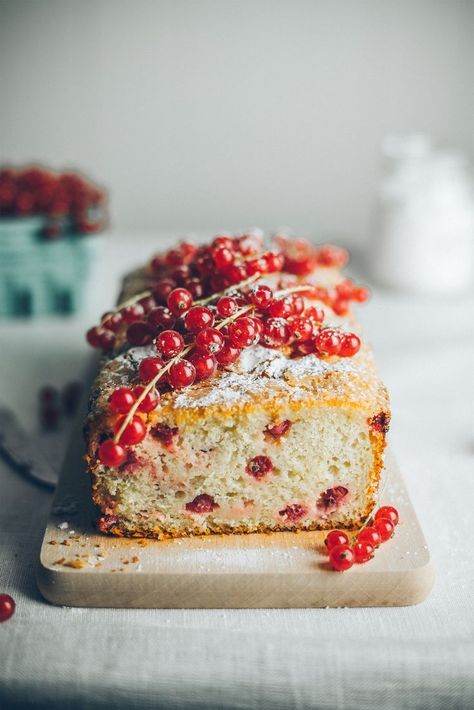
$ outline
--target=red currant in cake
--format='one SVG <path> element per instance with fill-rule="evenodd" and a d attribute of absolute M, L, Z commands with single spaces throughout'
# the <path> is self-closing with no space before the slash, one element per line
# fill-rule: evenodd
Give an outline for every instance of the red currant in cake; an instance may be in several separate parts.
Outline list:
<path fill-rule="evenodd" d="M 14 599 L 10 595 L 4 594 L 0 594 L 0 623 L 6 621 L 14 614 L 16 605 Z"/>
<path fill-rule="evenodd" d="M 224 296 L 217 301 L 216 308 L 218 315 L 222 318 L 226 318 L 233 315 L 237 312 L 238 308 L 238 304 L 234 297 Z"/>
<path fill-rule="evenodd" d="M 273 471 L 274 467 L 270 457 L 260 455 L 253 458 L 249 461 L 246 467 L 246 472 L 257 480 L 261 479 Z"/>
<path fill-rule="evenodd" d="M 337 571 L 345 571 L 351 568 L 355 561 L 355 556 L 353 551 L 348 544 L 339 544 L 341 545 L 336 545 L 329 550 L 329 560 L 333 568 Z"/>
<path fill-rule="evenodd" d="M 342 336 L 341 341 L 339 352 L 339 356 L 344 357 L 351 357 L 359 351 L 361 342 L 358 336 L 352 333 L 347 333 Z"/>
<path fill-rule="evenodd" d="M 109 402 L 110 402 L 110 409 L 116 413 L 126 414 L 131 409 L 137 398 L 130 388 L 126 387 L 119 387 L 111 394 Z"/>
<path fill-rule="evenodd" d="M 212 497 L 205 493 L 197 496 L 191 501 L 187 503 L 185 507 L 187 511 L 200 514 L 206 514 L 211 512 L 215 509 L 219 507 L 216 503 Z"/>
<path fill-rule="evenodd" d="M 177 288 L 170 292 L 167 298 L 167 305 L 170 311 L 175 315 L 179 315 L 188 311 L 192 304 L 193 298 L 191 294 L 187 289 L 181 288 Z"/>
<path fill-rule="evenodd" d="M 124 321 L 129 324 L 133 323 L 142 319 L 145 313 L 143 306 L 137 303 L 136 303 L 123 307 L 120 312 Z"/>
<path fill-rule="evenodd" d="M 150 434 L 155 438 L 159 440 L 165 447 L 170 448 L 172 447 L 174 438 L 179 435 L 179 431 L 177 427 L 171 427 L 168 425 L 162 423 L 158 423 L 150 429 Z"/>
<path fill-rule="evenodd" d="M 330 355 L 338 355 L 341 344 L 341 335 L 340 331 L 330 328 L 324 328 L 320 330 L 315 339 L 316 347 L 320 353 Z"/>
<path fill-rule="evenodd" d="M 377 519 L 381 518 L 390 520 L 394 527 L 399 523 L 399 515 L 397 509 L 391 506 L 383 506 L 377 510 L 374 517 Z"/>
<path fill-rule="evenodd" d="M 281 438 L 285 434 L 288 432 L 292 425 L 292 422 L 287 419 L 280 423 L 272 426 L 267 426 L 264 433 L 269 434 L 273 438 L 277 440 Z"/>
<path fill-rule="evenodd" d="M 197 333 L 195 340 L 195 345 L 200 352 L 207 354 L 215 354 L 224 348 L 224 337 L 221 332 L 213 328 L 207 328 Z"/>
<path fill-rule="evenodd" d="M 160 396 L 158 391 L 154 388 L 149 391 L 141 402 L 138 407 L 138 411 L 148 413 L 154 410 L 158 405 L 160 400 Z M 141 385 L 138 385 L 133 388 L 133 394 L 137 400 L 142 394 L 145 389 L 145 387 Z"/>
<path fill-rule="evenodd" d="M 237 361 L 241 353 L 241 349 L 234 347 L 226 341 L 221 351 L 218 352 L 215 357 L 218 363 L 224 366 L 229 365 Z"/>
<path fill-rule="evenodd" d="M 334 530 L 329 532 L 324 541 L 327 548 L 329 550 L 338 545 L 349 545 L 349 539 L 348 535 L 344 532 L 339 530 Z"/>
<path fill-rule="evenodd" d="M 216 372 L 218 363 L 215 356 L 196 352 L 189 357 L 189 361 L 194 365 L 196 372 L 196 380 L 199 381 L 210 378 Z"/>
<path fill-rule="evenodd" d="M 160 303 L 165 303 L 170 293 L 175 289 L 177 285 L 175 281 L 171 279 L 167 278 L 158 282 L 154 287 L 152 291 L 152 294 L 156 300 Z"/>
<path fill-rule="evenodd" d="M 373 526 L 369 526 L 365 528 L 358 534 L 357 539 L 358 542 L 366 542 L 370 544 L 375 548 L 379 547 L 381 543 L 381 537 L 379 531 Z"/>
<path fill-rule="evenodd" d="M 121 444 L 114 443 L 112 439 L 108 439 L 100 445 L 98 454 L 100 460 L 105 466 L 112 467 L 117 467 L 125 461 L 126 455 L 126 450 Z"/>
<path fill-rule="evenodd" d="M 313 335 L 313 325 L 310 319 L 305 316 L 292 316 L 288 322 L 290 330 L 291 338 L 295 341 L 299 341 L 303 342 L 309 340 Z"/>
<path fill-rule="evenodd" d="M 145 382 L 149 382 L 155 378 L 164 366 L 163 360 L 159 357 L 149 357 L 143 359 L 140 363 L 138 368 L 138 372 L 141 380 Z"/>
<path fill-rule="evenodd" d="M 234 255 L 233 251 L 226 246 L 221 246 L 217 245 L 211 250 L 211 255 L 217 268 L 222 271 L 226 270 L 229 267 L 233 264 L 234 260 Z"/>
<path fill-rule="evenodd" d="M 367 542 L 358 542 L 354 544 L 353 549 L 355 560 L 356 563 L 361 564 L 366 562 L 373 558 L 375 551 L 373 545 Z"/>
<path fill-rule="evenodd" d="M 184 340 L 181 334 L 174 330 L 165 330 L 158 335 L 155 341 L 158 350 L 164 357 L 169 358 L 175 357 L 177 355 L 184 349 Z"/>
<path fill-rule="evenodd" d="M 290 338 L 290 329 L 286 320 L 282 318 L 269 318 L 264 325 L 264 331 L 262 339 L 265 345 L 272 347 L 278 347 L 287 344 Z"/>
<path fill-rule="evenodd" d="M 379 534 L 382 542 L 389 540 L 393 536 L 394 530 L 394 526 L 390 520 L 383 518 L 379 517 L 374 520 L 373 526 Z"/>
<path fill-rule="evenodd" d="M 295 522 L 303 518 L 308 512 L 308 510 L 306 506 L 296 503 L 294 503 L 287 506 L 283 509 L 279 511 L 279 515 L 289 522 Z"/>
<path fill-rule="evenodd" d="M 153 330 L 166 329 L 170 329 L 174 327 L 176 318 L 172 312 L 167 307 L 159 306 L 154 308 L 148 313 L 147 320 L 148 324 Z"/>
<path fill-rule="evenodd" d="M 128 326 L 127 331 L 127 339 L 130 344 L 134 346 L 142 346 L 151 341 L 152 337 L 152 332 L 148 325 L 143 321 L 138 321 Z"/>
<path fill-rule="evenodd" d="M 185 325 L 188 331 L 195 333 L 205 328 L 212 327 L 214 323 L 214 315 L 211 309 L 205 306 L 195 306 L 186 313 L 185 320 Z"/>
<path fill-rule="evenodd" d="M 139 416 L 134 416 L 130 422 L 128 423 L 120 437 L 119 444 L 126 445 L 134 445 L 139 443 L 146 437 L 146 427 L 142 420 Z M 121 417 L 117 422 L 114 429 L 115 434 L 118 434 L 124 422 L 126 417 Z"/>
<path fill-rule="evenodd" d="M 263 284 L 259 284 L 251 289 L 248 296 L 250 303 L 254 304 L 258 308 L 265 309 L 269 306 L 273 299 L 273 292 L 271 288 Z"/>
<path fill-rule="evenodd" d="M 258 335 L 253 318 L 242 316 L 229 325 L 229 338 L 233 346 L 240 348 L 247 347 L 256 343 Z"/>
<path fill-rule="evenodd" d="M 176 388 L 179 388 L 191 385 L 194 381 L 196 377 L 196 370 L 192 362 L 185 359 L 181 359 L 174 363 L 169 370 L 169 381 L 172 386 Z"/>

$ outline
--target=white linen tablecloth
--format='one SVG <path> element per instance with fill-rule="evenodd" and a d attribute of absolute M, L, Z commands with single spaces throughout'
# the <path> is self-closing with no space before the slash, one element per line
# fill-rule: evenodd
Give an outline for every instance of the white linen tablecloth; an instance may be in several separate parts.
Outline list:
<path fill-rule="evenodd" d="M 465 297 L 451 302 L 376 292 L 372 302 L 362 313 L 365 330 L 376 350 L 381 373 L 390 390 L 393 409 L 391 441 L 426 535 L 436 569 L 436 584 L 429 598 L 419 606 L 403 608 L 295 610 L 102 610 L 53 607 L 43 601 L 36 588 L 34 573 L 52 495 L 22 478 L 0 460 L 0 592 L 12 594 L 18 606 L 13 618 L 0 625 L 0 708 L 190 708 L 333 709 L 428 708 L 446 710 L 474 707 L 473 521 L 474 491 L 473 373 L 474 358 L 473 299 Z M 55 320 L 0 325 L 0 402 L 11 404 L 26 425 L 33 427 L 36 389 L 45 382 L 60 384 L 80 376 L 89 360 L 82 332 L 91 319 L 80 318 L 67 322 Z M 108 277 L 93 294 L 99 310 L 111 302 L 117 275 L 127 264 L 127 249 L 115 250 L 113 269 L 107 261 Z"/>

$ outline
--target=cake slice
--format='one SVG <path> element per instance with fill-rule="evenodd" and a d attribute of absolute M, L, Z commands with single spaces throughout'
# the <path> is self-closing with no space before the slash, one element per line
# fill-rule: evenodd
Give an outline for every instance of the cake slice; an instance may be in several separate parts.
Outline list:
<path fill-rule="evenodd" d="M 358 327 L 349 308 L 350 299 L 362 300 L 363 291 L 342 277 L 339 268 L 341 251 L 314 250 L 304 243 L 279 242 L 280 252 L 264 252 L 259 240 L 252 236 L 250 256 L 240 247 L 247 235 L 191 252 L 191 246 L 167 254 L 127 278 L 122 298 L 139 300 L 120 309 L 128 324 L 110 314 L 88 335 L 93 344 L 115 348 L 105 358 L 93 388 L 86 427 L 87 461 L 92 478 L 93 499 L 99 509 L 99 530 L 118 535 L 160 538 L 217 533 L 243 533 L 359 527 L 367 519 L 376 501 L 390 416 L 386 389 L 378 379 L 371 350 L 356 334 Z M 165 295 L 170 274 L 182 280 L 201 305 L 183 304 L 184 317 L 179 315 L 180 294 Z M 210 311 L 218 336 L 202 335 L 193 326 L 207 314 L 192 312 L 194 307 Z M 179 354 L 163 349 L 163 329 L 184 338 Z M 226 316 L 221 292 L 237 304 L 237 313 Z M 202 260 L 213 254 L 215 271 L 203 276 Z M 215 253 L 228 246 L 234 257 L 230 268 L 223 261 L 229 256 Z M 176 312 L 175 316 L 155 302 L 165 298 Z M 260 261 L 254 274 L 249 264 Z M 199 348 L 215 346 L 210 354 Z M 244 265 L 239 274 L 231 268 Z M 265 256 L 272 268 L 265 269 Z"/>

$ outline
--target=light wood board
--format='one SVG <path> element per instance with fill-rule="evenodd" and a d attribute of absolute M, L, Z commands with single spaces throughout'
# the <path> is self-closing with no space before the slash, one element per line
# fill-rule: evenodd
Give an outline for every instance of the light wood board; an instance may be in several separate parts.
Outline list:
<path fill-rule="evenodd" d="M 330 569 L 324 550 L 324 533 L 313 532 L 215 536 L 161 542 L 110 537 L 96 532 L 93 522 L 96 514 L 90 499 L 89 480 L 82 459 L 82 435 L 76 431 L 67 457 L 42 545 L 37 580 L 42 595 L 53 604 L 87 607 L 182 608 L 253 608 L 401 606 L 415 604 L 426 598 L 432 587 L 434 575 L 427 546 L 398 468 L 392 456 L 387 457 L 387 484 L 382 502 L 396 506 L 401 514 L 395 536 L 378 550 L 374 559 L 363 565 L 355 565 L 346 573 L 337 573 Z"/>

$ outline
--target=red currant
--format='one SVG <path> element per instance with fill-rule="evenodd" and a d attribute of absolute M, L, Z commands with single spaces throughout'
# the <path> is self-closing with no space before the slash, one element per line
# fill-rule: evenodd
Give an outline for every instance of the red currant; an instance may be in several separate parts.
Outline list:
<path fill-rule="evenodd" d="M 212 243 L 212 247 L 224 247 L 232 251 L 234 250 L 235 246 L 234 240 L 230 236 L 224 235 L 220 235 L 215 237 Z"/>
<path fill-rule="evenodd" d="M 100 329 L 100 333 L 99 338 L 100 346 L 103 350 L 107 352 L 111 351 L 115 347 L 116 339 L 115 335 L 112 331 L 104 329 Z"/>
<path fill-rule="evenodd" d="M 267 347 L 278 347 L 287 344 L 290 338 L 290 329 L 287 322 L 282 318 L 269 318 L 264 325 L 264 332 L 262 340 Z"/>
<path fill-rule="evenodd" d="M 309 340 L 313 335 L 313 325 L 311 321 L 305 316 L 292 316 L 288 322 L 292 339 L 296 341 L 303 342 Z"/>
<path fill-rule="evenodd" d="M 111 395 L 109 401 L 111 410 L 116 413 L 126 414 L 131 408 L 136 401 L 136 397 L 130 388 L 126 387 L 118 387 Z"/>
<path fill-rule="evenodd" d="M 182 252 L 179 248 L 175 248 L 177 249 L 172 249 L 168 251 L 165 257 L 166 263 L 169 267 L 178 266 L 182 264 L 184 259 L 184 256 Z"/>
<path fill-rule="evenodd" d="M 175 315 L 179 315 L 188 311 L 192 304 L 193 300 L 191 293 L 187 289 L 181 288 L 176 288 L 168 294 L 167 305 L 170 311 Z"/>
<path fill-rule="evenodd" d="M 158 391 L 154 388 L 148 392 L 138 407 L 138 411 L 148 413 L 156 409 L 158 405 L 160 400 L 160 396 Z M 138 385 L 133 388 L 133 394 L 137 400 L 141 396 L 145 388 L 143 385 Z"/>
<path fill-rule="evenodd" d="M 234 261 L 234 254 L 228 247 L 224 246 L 218 246 L 213 248 L 211 254 L 213 259 L 216 266 L 219 270 L 224 271 L 232 265 Z"/>
<path fill-rule="evenodd" d="M 175 324 L 176 318 L 168 308 L 163 306 L 154 307 L 148 314 L 147 321 L 150 327 L 155 330 L 162 329 L 171 329 Z"/>
<path fill-rule="evenodd" d="M 347 299 L 337 298 L 332 303 L 332 309 L 336 315 L 343 316 L 347 314 L 349 309 L 349 302 Z"/>
<path fill-rule="evenodd" d="M 218 363 L 224 366 L 229 365 L 237 361 L 239 357 L 241 352 L 240 348 L 233 347 L 230 343 L 226 341 L 221 351 L 216 354 L 216 359 Z"/>
<path fill-rule="evenodd" d="M 101 348 L 101 342 L 100 338 L 102 331 L 102 328 L 96 326 L 89 329 L 86 333 L 86 339 L 89 344 L 90 345 L 95 348 Z"/>
<path fill-rule="evenodd" d="M 352 291 L 352 299 L 357 302 L 362 303 L 369 299 L 370 294 L 369 290 L 365 287 L 361 286 L 355 286 Z"/>
<path fill-rule="evenodd" d="M 318 324 L 323 322 L 325 315 L 323 309 L 312 306 L 307 308 L 304 312 L 306 317 L 310 319 L 313 323 Z"/>
<path fill-rule="evenodd" d="M 192 384 L 196 377 L 196 370 L 192 362 L 182 358 L 172 365 L 169 371 L 169 382 L 173 387 L 178 388 L 188 386 Z"/>
<path fill-rule="evenodd" d="M 355 560 L 356 563 L 361 564 L 366 562 L 373 558 L 375 551 L 373 545 L 367 542 L 358 542 L 354 544 L 353 549 Z"/>
<path fill-rule="evenodd" d="M 266 476 L 267 474 L 272 472 L 274 468 L 273 464 L 270 458 L 266 456 L 256 456 L 249 461 L 246 467 L 246 473 L 259 480 Z"/>
<path fill-rule="evenodd" d="M 100 445 L 98 454 L 101 462 L 106 466 L 112 467 L 116 467 L 123 463 L 126 457 L 126 451 L 122 445 L 114 443 L 113 439 L 108 439 Z"/>
<path fill-rule="evenodd" d="M 277 440 L 281 438 L 284 434 L 288 432 L 292 425 L 291 420 L 285 419 L 281 423 L 271 426 L 267 426 L 264 433 L 268 434 Z"/>
<path fill-rule="evenodd" d="M 127 339 L 130 344 L 134 346 L 142 346 L 151 341 L 152 336 L 152 332 L 147 324 L 143 321 L 138 321 L 128 326 L 127 331 Z"/>
<path fill-rule="evenodd" d="M 292 297 L 291 295 L 292 305 L 292 309 L 293 315 L 300 315 L 304 312 L 305 308 L 305 304 L 304 300 L 301 296 L 297 295 L 293 295 Z"/>
<path fill-rule="evenodd" d="M 234 322 L 229 325 L 229 338 L 233 346 L 241 348 L 255 344 L 258 334 L 253 319 L 249 317 L 243 316 L 236 319 Z"/>
<path fill-rule="evenodd" d="M 250 303 L 254 304 L 257 308 L 266 309 L 273 300 L 273 293 L 272 289 L 265 285 L 261 284 L 254 287 L 250 290 L 249 295 L 249 299 Z"/>
<path fill-rule="evenodd" d="M 203 306 L 195 306 L 186 313 L 185 320 L 185 325 L 188 331 L 195 333 L 206 328 L 212 327 L 214 323 L 214 315 L 210 308 Z"/>
<path fill-rule="evenodd" d="M 146 437 L 146 427 L 142 420 L 139 416 L 134 416 L 125 428 L 120 438 L 119 443 L 123 445 L 134 445 L 139 443 Z M 114 429 L 115 434 L 117 435 L 127 417 L 121 417 L 117 422 Z"/>
<path fill-rule="evenodd" d="M 314 269 L 316 265 L 315 255 L 310 254 L 310 255 L 298 259 L 285 256 L 284 266 L 284 270 L 289 273 L 301 276 L 305 276 L 310 274 Z"/>
<path fill-rule="evenodd" d="M 237 265 L 233 264 L 226 272 L 226 275 L 231 285 L 232 284 L 237 284 L 245 280 L 246 280 L 248 274 L 245 266 L 241 264 Z"/>
<path fill-rule="evenodd" d="M 377 510 L 374 517 L 377 519 L 382 518 L 390 520 L 395 527 L 399 521 L 399 515 L 397 509 L 391 506 L 383 506 Z"/>
<path fill-rule="evenodd" d="M 381 542 L 380 532 L 373 526 L 369 526 L 365 528 L 358 534 L 357 539 L 358 542 L 366 542 L 370 544 L 375 548 L 379 547 Z"/>
<path fill-rule="evenodd" d="M 353 566 L 355 559 L 354 553 L 348 544 L 339 544 L 332 547 L 329 553 L 330 562 L 333 568 L 337 571 L 345 571 L 349 569 Z"/>
<path fill-rule="evenodd" d="M 214 354 L 220 351 L 224 345 L 224 337 L 217 329 L 211 328 L 205 328 L 205 329 L 197 333 L 195 340 L 195 345 L 200 352 L 207 354 Z"/>
<path fill-rule="evenodd" d="M 177 284 L 174 280 L 168 278 L 160 280 L 153 289 L 152 293 L 155 299 L 160 303 L 165 303 L 169 294 L 170 294 L 173 289 L 175 289 Z"/>
<path fill-rule="evenodd" d="M 266 263 L 266 271 L 269 273 L 275 273 L 280 271 L 284 268 L 285 259 L 282 253 L 278 252 L 269 252 L 263 256 Z"/>
<path fill-rule="evenodd" d="M 196 372 L 196 380 L 199 381 L 209 378 L 216 372 L 217 366 L 217 360 L 213 355 L 195 352 L 189 357 L 189 361 L 194 365 Z"/>
<path fill-rule="evenodd" d="M 335 546 L 340 545 L 349 545 L 349 539 L 348 535 L 344 532 L 339 530 L 334 530 L 329 532 L 324 541 L 326 546 L 329 551 Z"/>
<path fill-rule="evenodd" d="M 394 532 L 394 525 L 390 520 L 385 518 L 379 517 L 374 520 L 373 526 L 378 532 L 380 536 L 382 542 L 389 540 L 392 536 Z"/>
<path fill-rule="evenodd" d="M 246 263 L 246 267 L 248 276 L 252 276 L 258 274 L 264 274 L 268 271 L 268 266 L 267 262 L 263 256 L 259 258 L 250 260 Z"/>
<path fill-rule="evenodd" d="M 197 496 L 190 502 L 186 503 L 185 507 L 187 511 L 200 514 L 206 514 L 212 512 L 214 509 L 219 507 L 218 505 L 212 497 L 204 493 Z"/>
<path fill-rule="evenodd" d="M 171 274 L 171 278 L 179 285 L 183 285 L 184 282 L 191 277 L 191 270 L 189 266 L 185 264 L 183 264 L 174 269 Z"/>
<path fill-rule="evenodd" d="M 219 300 L 216 305 L 217 312 L 220 317 L 226 318 L 235 314 L 238 309 L 238 305 L 235 299 L 227 296 L 222 296 Z"/>
<path fill-rule="evenodd" d="M 184 282 L 184 286 L 191 294 L 194 300 L 197 300 L 203 297 L 204 291 L 202 281 L 198 278 L 190 278 Z"/>
<path fill-rule="evenodd" d="M 115 333 L 117 333 L 123 323 L 123 319 L 121 314 L 119 312 L 115 313 L 109 313 L 103 315 L 101 324 L 104 328 L 112 331 Z"/>
<path fill-rule="evenodd" d="M 336 285 L 335 288 L 337 294 L 339 298 L 346 299 L 350 299 L 352 295 L 353 291 L 353 287 L 354 285 L 351 279 L 345 279 Z"/>
<path fill-rule="evenodd" d="M 256 342 L 259 342 L 264 332 L 264 325 L 262 321 L 258 318 L 254 316 L 249 316 L 250 319 L 253 323 L 255 327 L 257 334 L 256 338 Z"/>
<path fill-rule="evenodd" d="M 156 306 L 156 302 L 154 298 L 151 296 L 147 296 L 138 300 L 138 304 L 142 306 L 144 310 L 145 314 L 147 314 Z"/>
<path fill-rule="evenodd" d="M 344 267 L 348 260 L 348 253 L 345 249 L 330 245 L 325 245 L 318 250 L 317 255 L 317 260 L 320 265 L 330 267 Z"/>
<path fill-rule="evenodd" d="M 293 303 L 291 298 L 286 297 L 272 301 L 267 308 L 267 312 L 270 317 L 279 318 L 287 318 L 293 314 Z"/>
<path fill-rule="evenodd" d="M 16 605 L 14 599 L 10 595 L 4 594 L 0 594 L 0 623 L 6 621 L 14 614 Z"/>
<path fill-rule="evenodd" d="M 174 330 L 166 330 L 158 335 L 155 342 L 158 350 L 164 357 L 169 358 L 175 357 L 177 355 L 184 349 L 184 340 L 181 334 Z"/>
<path fill-rule="evenodd" d="M 143 306 L 137 303 L 135 303 L 122 308 L 120 312 L 124 321 L 129 324 L 133 323 L 142 319 L 145 312 Z"/>
<path fill-rule="evenodd" d="M 141 380 L 145 382 L 149 382 L 155 378 L 159 373 L 162 369 L 164 364 L 163 360 L 159 357 L 147 357 L 142 360 L 139 365 L 138 370 L 139 375 Z"/>
<path fill-rule="evenodd" d="M 339 352 L 341 344 L 341 335 L 340 331 L 330 328 L 324 328 L 320 330 L 315 339 L 316 346 L 319 352 L 329 355 L 337 355 Z"/>
<path fill-rule="evenodd" d="M 350 357 L 354 355 L 359 351 L 360 347 L 360 340 L 358 336 L 352 333 L 347 333 L 342 336 L 339 352 L 339 356 L 344 357 Z"/>

